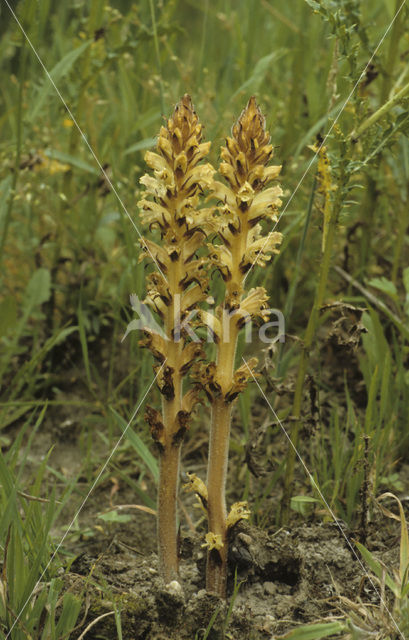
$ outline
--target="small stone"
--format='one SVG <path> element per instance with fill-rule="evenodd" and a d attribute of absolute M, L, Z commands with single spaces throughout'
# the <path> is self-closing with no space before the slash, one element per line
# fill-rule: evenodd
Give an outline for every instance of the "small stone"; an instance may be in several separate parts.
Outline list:
<path fill-rule="evenodd" d="M 261 595 L 263 592 L 263 586 L 260 584 L 254 584 L 252 587 L 253 592 L 258 595 Z"/>
<path fill-rule="evenodd" d="M 172 595 L 177 596 L 182 596 L 183 594 L 183 590 L 181 584 L 176 580 L 172 580 L 166 587 L 167 591 Z"/>
<path fill-rule="evenodd" d="M 271 615 L 266 615 L 262 621 L 261 628 L 262 631 L 266 633 L 272 633 L 275 629 L 276 623 L 276 619 Z"/>
<path fill-rule="evenodd" d="M 275 594 L 277 590 L 276 585 L 272 582 L 271 582 L 268 581 L 263 583 L 264 592 L 269 595 L 273 595 Z"/>
<path fill-rule="evenodd" d="M 252 540 L 251 536 L 248 535 L 242 532 L 240 532 L 237 536 L 238 539 L 244 544 L 248 547 L 250 547 Z"/>

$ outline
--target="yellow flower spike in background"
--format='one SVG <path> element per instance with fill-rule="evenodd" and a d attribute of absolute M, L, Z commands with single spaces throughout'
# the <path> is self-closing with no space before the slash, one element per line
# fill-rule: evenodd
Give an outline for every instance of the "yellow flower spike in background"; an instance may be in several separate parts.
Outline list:
<path fill-rule="evenodd" d="M 318 179 L 318 193 L 321 198 L 321 202 L 319 205 L 323 215 L 322 253 L 324 253 L 327 236 L 331 210 L 331 192 L 333 189 L 331 174 L 331 169 L 326 146 L 322 146 L 318 151 L 318 165 L 317 169 Z"/>
<path fill-rule="evenodd" d="M 70 165 L 62 163 L 55 159 L 49 157 L 41 150 L 39 150 L 36 155 L 37 161 L 33 167 L 34 171 L 45 171 L 52 175 L 59 173 L 63 173 L 67 172 L 71 169 Z"/>
<path fill-rule="evenodd" d="M 235 370 L 235 357 L 239 331 L 246 322 L 255 317 L 261 317 L 264 321 L 268 319 L 268 299 L 265 289 L 261 287 L 254 288 L 244 297 L 245 276 L 257 258 L 258 266 L 264 266 L 274 253 L 278 252 L 277 246 L 281 241 L 281 233 L 270 232 L 276 221 L 282 191 L 279 185 L 268 186 L 280 173 L 281 166 L 267 166 L 273 152 L 263 116 L 253 96 L 236 123 L 221 152 L 222 161 L 218 170 L 227 182 L 215 181 L 212 192 L 219 200 L 218 236 L 219 244 L 209 246 L 209 260 L 219 271 L 225 283 L 225 299 L 213 314 L 204 311 L 200 317 L 217 338 L 217 362 L 203 366 L 198 377 L 211 403 L 212 413 L 207 480 L 209 537 L 222 541 L 220 545 L 208 544 L 208 552 L 206 584 L 209 591 L 225 598 L 226 590 L 229 525 L 249 516 L 249 512 L 242 505 L 227 517 L 225 496 L 232 404 L 239 393 L 245 389 L 257 363 L 256 358 Z M 263 235 L 262 221 L 266 221 Z"/>
<path fill-rule="evenodd" d="M 206 297 L 207 282 L 203 268 L 203 258 L 195 258 L 195 253 L 203 244 L 203 238 L 211 228 L 212 210 L 198 208 L 200 195 L 211 186 L 214 169 L 209 163 L 201 163 L 209 152 L 210 144 L 201 142 L 202 129 L 189 96 L 185 95 L 176 107 L 172 116 L 160 131 L 156 152 L 147 151 L 145 158 L 154 175 L 144 175 L 140 181 L 146 188 L 146 195 L 139 203 L 141 219 L 152 230 L 158 230 L 161 237 L 161 245 L 149 240 L 141 240 L 142 254 L 141 259 L 153 257 L 161 269 L 148 276 L 147 296 L 146 301 L 158 314 L 162 320 L 166 340 L 147 328 L 141 344 L 150 349 L 156 360 L 157 384 L 162 395 L 162 413 L 147 406 L 145 416 L 160 454 L 160 474 L 158 494 L 158 548 L 161 577 L 168 583 L 177 577 L 178 571 L 176 503 L 178 488 L 180 447 L 189 424 L 190 414 L 198 399 L 196 388 L 191 389 L 183 395 L 182 381 L 193 361 L 202 355 L 201 344 L 189 342 L 181 332 L 181 325 L 190 309 Z"/>

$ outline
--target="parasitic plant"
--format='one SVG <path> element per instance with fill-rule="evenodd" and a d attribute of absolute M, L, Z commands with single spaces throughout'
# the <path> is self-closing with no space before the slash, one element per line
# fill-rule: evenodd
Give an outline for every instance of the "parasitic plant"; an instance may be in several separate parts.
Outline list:
<path fill-rule="evenodd" d="M 162 412 L 147 405 L 145 416 L 160 454 L 160 472 L 158 494 L 158 550 L 161 576 L 167 583 L 176 578 L 178 573 L 177 528 L 177 498 L 181 444 L 188 426 L 190 413 L 197 400 L 196 387 L 184 392 L 183 380 L 193 361 L 202 355 L 201 343 L 190 339 L 182 326 L 191 309 L 205 298 L 206 280 L 203 268 L 203 258 L 196 258 L 196 252 L 203 243 L 203 237 L 207 232 L 212 215 L 208 209 L 198 209 L 199 197 L 211 184 L 214 170 L 209 163 L 200 163 L 209 153 L 210 143 L 201 143 L 202 129 L 189 96 L 185 95 L 176 107 L 172 116 L 160 131 L 155 152 L 146 152 L 145 162 L 153 171 L 153 175 L 144 175 L 140 180 L 147 190 L 145 196 L 139 203 L 142 222 L 160 233 L 160 245 L 146 238 L 141 241 L 143 252 L 141 258 L 147 257 L 155 260 L 158 270 L 149 275 L 146 301 L 161 318 L 163 329 L 162 335 L 148 328 L 144 328 L 144 338 L 140 344 L 150 349 L 157 363 L 155 367 L 156 379 L 162 398 Z"/>
<path fill-rule="evenodd" d="M 208 517 L 208 531 L 205 545 L 208 549 L 206 585 L 209 591 L 225 598 L 229 533 L 236 522 L 249 516 L 247 503 L 236 502 L 227 514 L 225 495 L 232 407 L 235 399 L 254 375 L 257 360 L 253 358 L 236 369 L 235 362 L 239 332 L 245 324 L 258 317 L 267 322 L 269 315 L 267 291 L 261 286 L 245 291 L 246 276 L 256 262 L 263 267 L 276 251 L 282 236 L 270 228 L 276 221 L 282 191 L 279 185 L 271 185 L 278 177 L 281 166 L 269 166 L 273 151 L 262 114 L 252 96 L 222 148 L 219 172 L 225 182 L 213 180 L 214 169 L 209 163 L 199 164 L 209 152 L 210 143 L 201 143 L 202 130 L 189 97 L 184 96 L 166 126 L 161 128 L 156 153 L 148 152 L 144 158 L 155 174 L 141 177 L 149 195 L 139 203 L 143 222 L 160 231 L 161 246 L 149 240 L 142 240 L 145 257 L 150 256 L 160 268 L 148 277 L 147 302 L 162 319 L 164 330 L 163 336 L 146 327 L 142 345 L 150 349 L 158 363 L 155 369 L 162 398 L 162 413 L 148 406 L 146 410 L 146 418 L 160 453 L 160 474 L 158 498 L 158 541 L 161 576 L 168 582 L 177 576 L 178 566 L 176 515 L 180 449 L 200 387 L 206 392 L 212 412 L 209 445 L 207 485 L 192 473 L 187 487 L 198 495 Z M 217 346 L 217 361 L 198 364 L 195 368 L 196 385 L 184 394 L 183 380 L 194 361 L 206 358 L 200 341 L 189 331 L 185 322 L 192 310 L 197 310 L 206 298 L 207 282 L 204 272 L 205 267 L 218 269 L 225 284 L 223 299 L 213 313 L 200 309 L 201 323 L 207 327 Z M 219 203 L 216 208 L 199 208 L 199 198 L 207 188 Z M 200 258 L 195 254 L 210 234 L 214 243 L 207 245 L 209 254 Z"/>
<path fill-rule="evenodd" d="M 281 240 L 281 233 L 271 231 L 263 235 L 262 220 L 266 221 L 266 232 L 277 219 L 277 210 L 281 203 L 279 196 L 283 193 L 279 185 L 269 186 L 280 174 L 281 166 L 268 166 L 273 150 L 262 113 L 252 97 L 222 148 L 219 172 L 226 182 L 215 181 L 212 188 L 213 194 L 219 201 L 218 232 L 219 244 L 210 245 L 209 260 L 219 271 L 225 283 L 224 299 L 213 314 L 202 311 L 202 320 L 211 329 L 217 344 L 217 361 L 203 366 L 201 370 L 201 381 L 211 405 L 212 412 L 208 464 L 206 501 L 208 517 L 208 532 L 206 539 L 208 550 L 206 585 L 208 590 L 225 597 L 229 530 L 239 520 L 249 516 L 246 503 L 236 503 L 227 515 L 225 496 L 230 430 L 233 401 L 246 386 L 249 379 L 253 378 L 257 360 L 253 358 L 236 369 L 235 364 L 236 349 L 240 329 L 253 318 L 268 319 L 268 295 L 262 286 L 245 291 L 246 275 L 256 261 L 259 266 L 265 266 Z"/>

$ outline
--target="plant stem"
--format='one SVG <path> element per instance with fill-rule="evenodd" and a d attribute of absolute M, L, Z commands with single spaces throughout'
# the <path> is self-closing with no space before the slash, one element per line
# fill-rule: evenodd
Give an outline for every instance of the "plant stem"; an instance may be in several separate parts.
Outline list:
<path fill-rule="evenodd" d="M 148 276 L 147 302 L 157 311 L 164 324 L 164 337 L 148 327 L 144 328 L 145 339 L 140 341 L 141 346 L 148 347 L 161 365 L 157 375 L 157 383 L 162 396 L 162 413 L 147 405 L 145 416 L 160 453 L 160 472 L 158 494 L 158 549 L 161 578 L 167 583 L 177 578 L 178 570 L 177 499 L 179 480 L 180 450 L 192 410 L 198 400 L 198 389 L 192 387 L 183 396 L 183 379 L 193 362 L 204 355 L 200 342 L 188 341 L 184 324 L 192 307 L 205 298 L 207 282 L 203 275 L 201 260 L 192 259 L 203 242 L 202 224 L 197 209 L 200 195 L 211 182 L 214 170 L 209 163 L 199 164 L 209 153 L 210 143 L 201 143 L 202 129 L 190 98 L 186 93 L 176 106 L 173 115 L 167 121 L 167 126 L 160 129 L 156 153 L 148 151 L 144 157 L 149 167 L 154 170 L 154 177 L 145 174 L 140 181 L 146 186 L 146 193 L 151 199 L 144 198 L 139 203 L 142 219 L 151 227 L 157 224 L 161 231 L 163 247 L 151 241 L 143 245 L 160 270 Z"/>
<path fill-rule="evenodd" d="M 350 139 L 355 140 L 359 138 L 368 128 L 374 124 L 381 118 L 387 114 L 395 105 L 399 103 L 401 99 L 405 97 L 408 92 L 409 94 L 409 81 L 405 86 L 381 107 L 376 111 L 369 117 L 355 130 L 350 134 Z"/>
<path fill-rule="evenodd" d="M 221 149 L 222 160 L 219 171 L 225 178 L 228 185 L 215 181 L 213 188 L 213 195 L 228 204 L 229 217 L 224 214 L 219 218 L 219 236 L 222 243 L 214 248 L 211 258 L 219 269 L 225 283 L 224 301 L 218 308 L 213 318 L 218 338 L 217 362 L 205 372 L 207 395 L 211 398 L 212 412 L 207 481 L 207 506 L 209 530 L 206 540 L 208 548 L 206 588 L 210 592 L 214 592 L 222 598 L 226 597 L 226 588 L 229 529 L 241 519 L 248 517 L 249 513 L 241 511 L 246 503 L 235 503 L 227 516 L 225 494 L 232 406 L 232 402 L 246 387 L 247 382 L 253 375 L 247 364 L 248 373 L 241 367 L 235 370 L 235 357 L 239 332 L 245 322 L 257 317 L 266 318 L 268 295 L 263 287 L 254 288 L 246 293 L 244 287 L 246 275 L 255 263 L 255 257 L 264 265 L 281 241 L 281 233 L 270 234 L 264 239 L 259 221 L 266 217 L 271 222 L 276 222 L 276 210 L 281 204 L 282 189 L 277 185 L 267 190 L 266 206 L 262 207 L 263 197 L 262 190 L 270 182 L 278 177 L 281 166 L 268 166 L 273 150 L 262 113 L 252 96 L 232 130 L 233 137 L 226 140 L 226 146 Z M 253 358 L 253 367 L 258 361 Z"/>
<path fill-rule="evenodd" d="M 210 432 L 207 479 L 208 497 L 208 519 L 209 531 L 221 536 L 223 547 L 217 552 L 209 551 L 207 561 L 206 586 L 208 591 L 217 593 L 221 598 L 226 596 L 228 541 L 226 520 L 227 514 L 225 497 L 232 408 L 232 402 L 226 403 L 223 396 L 232 383 L 238 335 L 235 323 L 230 322 L 229 327 L 232 335 L 227 335 L 223 330 L 218 351 L 217 365 L 218 369 L 218 381 L 221 386 L 221 395 L 215 399 L 212 405 L 212 419 Z M 223 328 L 226 323 L 222 323 Z"/>
<path fill-rule="evenodd" d="M 302 424 L 301 417 L 302 400 L 305 377 L 308 365 L 310 352 L 318 324 L 319 312 L 324 300 L 336 231 L 336 226 L 342 204 L 340 185 L 336 197 L 332 205 L 325 245 L 321 265 L 319 280 L 312 309 L 309 318 L 304 339 L 298 370 L 293 404 L 292 415 L 295 420 L 291 435 L 291 444 L 288 449 L 284 482 L 284 487 L 279 518 L 280 524 L 286 524 L 289 518 L 291 494 L 293 489 L 295 458 L 298 445 L 300 429 Z"/>
<path fill-rule="evenodd" d="M 335 269 L 345 280 L 355 288 L 372 304 L 385 314 L 388 318 L 398 329 L 405 338 L 409 341 L 409 329 L 406 323 L 399 318 L 395 313 L 393 313 L 385 303 L 374 295 L 340 267 L 336 265 Z"/>
<path fill-rule="evenodd" d="M 178 553 L 177 530 L 177 495 L 179 483 L 179 474 L 180 446 L 173 446 L 170 442 L 170 446 L 166 446 L 160 457 L 160 468 L 158 494 L 158 521 L 157 528 L 159 564 L 161 568 L 161 575 L 167 584 L 178 577 Z"/>
<path fill-rule="evenodd" d="M 174 398 L 170 400 L 163 398 L 162 405 L 162 413 L 165 430 L 165 439 L 163 449 L 160 454 L 160 468 L 158 494 L 158 522 L 157 529 L 159 564 L 162 577 L 166 584 L 177 578 L 178 572 L 177 510 L 177 498 L 179 483 L 179 466 L 181 446 L 181 442 L 175 441 L 175 426 L 177 422 L 177 415 L 182 407 L 182 383 L 180 374 L 175 372 L 173 376 Z M 175 354 L 170 353 L 169 362 L 173 363 L 179 361 L 181 343 L 172 342 L 169 348 Z"/>
<path fill-rule="evenodd" d="M 164 430 L 164 444 L 160 454 L 160 471 L 158 493 L 158 549 L 160 572 L 166 584 L 177 578 L 178 572 L 177 512 L 177 498 L 179 483 L 179 467 L 181 442 L 175 441 L 174 437 L 177 430 L 177 416 L 182 407 L 182 381 L 180 373 L 180 363 L 183 347 L 182 341 L 175 341 L 173 337 L 177 312 L 175 301 L 180 299 L 181 291 L 179 284 L 182 278 L 181 262 L 179 258 L 174 264 L 174 269 L 169 275 L 169 289 L 172 295 L 172 302 L 167 311 L 165 321 L 165 331 L 168 339 L 167 364 L 173 372 L 172 378 L 174 393 L 174 397 L 170 399 L 162 396 L 162 411 Z"/>
<path fill-rule="evenodd" d="M 16 191 L 17 183 L 20 171 L 20 163 L 22 143 L 23 113 L 23 95 L 27 64 L 27 56 L 26 39 L 23 37 L 19 58 L 19 81 L 17 105 L 16 116 L 16 153 L 13 173 L 8 197 L 9 199 L 7 209 L 5 215 L 2 233 L 0 243 L 0 269 L 1 269 L 8 233 Z"/>
<path fill-rule="evenodd" d="M 402 35 L 403 34 L 402 23 L 404 12 L 400 10 L 402 4 L 401 0 L 396 0 L 395 10 L 394 15 L 396 15 L 389 38 L 389 43 L 385 67 L 385 72 L 381 92 L 381 103 L 384 103 L 387 99 L 389 95 L 394 68 L 398 58 L 399 48 L 399 42 Z"/>
<path fill-rule="evenodd" d="M 153 33 L 157 67 L 158 70 L 159 80 L 160 96 L 162 113 L 165 113 L 165 108 L 164 95 L 163 84 L 162 69 L 160 53 L 159 46 L 159 41 L 157 29 L 156 19 L 155 12 L 155 8 L 153 0 L 149 0 L 152 24 Z"/>
<path fill-rule="evenodd" d="M 207 479 L 208 497 L 208 523 L 209 531 L 221 537 L 223 546 L 218 551 L 210 550 L 207 557 L 206 588 L 209 592 L 217 593 L 222 599 L 226 597 L 227 562 L 228 554 L 228 531 L 226 521 L 227 514 L 225 496 L 232 410 L 232 402 L 225 402 L 225 395 L 233 383 L 234 368 L 238 337 L 238 329 L 234 314 L 230 314 L 224 305 L 221 310 L 221 334 L 217 358 L 217 380 L 220 387 L 220 395 L 213 400 L 212 407 L 212 419 L 210 431 Z M 232 260 L 232 271 L 236 276 L 241 289 L 243 276 L 240 272 L 239 266 L 246 246 L 248 230 L 247 215 L 243 214 L 242 219 L 241 233 L 235 237 L 231 248 Z M 230 292 L 231 283 L 227 284 L 225 295 L 227 299 Z"/>
<path fill-rule="evenodd" d="M 362 222 L 363 224 L 360 245 L 360 272 L 363 273 L 368 269 L 371 244 L 373 237 L 370 231 L 374 226 L 374 220 L 376 220 L 378 201 L 377 181 L 368 172 L 365 176 L 366 184 L 365 192 L 362 209 Z"/>
<path fill-rule="evenodd" d="M 391 278 L 392 281 L 396 286 L 397 282 L 398 272 L 403 248 L 406 236 L 406 230 L 408 226 L 409 217 L 407 202 L 399 207 L 398 218 L 398 230 L 396 238 L 393 261 L 393 264 Z M 407 189 L 407 194 L 409 191 L 409 189 Z"/>

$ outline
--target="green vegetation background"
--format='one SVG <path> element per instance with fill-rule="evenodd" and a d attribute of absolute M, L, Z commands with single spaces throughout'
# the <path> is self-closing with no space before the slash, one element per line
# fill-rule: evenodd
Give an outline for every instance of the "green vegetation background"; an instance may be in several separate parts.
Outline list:
<path fill-rule="evenodd" d="M 138 262 L 140 227 L 137 208 L 144 150 L 152 147 L 163 119 L 182 95 L 189 92 L 212 146 L 212 161 L 217 164 L 220 144 L 251 95 L 256 95 L 275 146 L 275 160 L 283 165 L 284 212 L 278 228 L 284 235 L 283 247 L 273 266 L 253 271 L 251 281 L 266 286 L 273 307 L 285 310 L 286 331 L 294 337 L 269 354 L 254 346 L 264 366 L 261 384 L 286 426 L 304 337 L 322 271 L 322 237 L 325 230 L 312 145 L 325 137 L 332 175 L 325 196 L 338 211 L 322 302 L 354 304 L 365 312 L 343 307 L 322 311 L 315 323 L 304 398 L 299 448 L 332 510 L 350 523 L 360 517 L 363 483 L 374 496 L 382 489 L 402 490 L 398 471 L 408 452 L 408 338 L 409 297 L 408 242 L 409 117 L 406 96 L 408 77 L 408 11 L 406 5 L 384 35 L 401 3 L 393 0 L 281 1 L 184 0 L 127 2 L 27 0 L 11 4 L 21 27 L 4 0 L 0 4 L 1 69 L 0 74 L 0 333 L 1 509 L 0 542 L 5 566 L 12 555 L 21 579 L 7 585 L 8 607 L 3 608 L 3 630 L 9 629 L 40 577 L 51 579 L 51 587 L 36 602 L 38 617 L 48 604 L 46 620 L 53 638 L 76 622 L 67 615 L 56 632 L 52 614 L 63 584 L 55 577 L 61 558 L 49 559 L 55 544 L 49 533 L 64 507 L 68 524 L 96 478 L 104 480 L 115 468 L 147 507 L 155 508 L 155 492 L 146 488 L 145 477 L 155 480 L 157 469 L 141 408 L 128 438 L 122 441 L 100 478 L 99 472 L 153 378 L 151 356 L 138 348 L 135 332 L 120 342 L 132 314 L 128 295 L 143 297 L 146 267 Z M 238 462 L 232 470 L 231 492 L 251 500 L 255 524 L 274 521 L 288 457 L 285 437 L 271 414 L 259 439 L 258 464 L 271 471 L 256 482 L 241 464 L 246 448 L 268 412 L 253 385 L 238 403 L 238 426 L 233 430 L 232 451 Z M 55 425 L 63 416 L 76 424 L 81 461 L 76 477 L 64 473 L 45 457 L 41 464 L 30 464 L 30 448 L 38 433 L 53 422 L 58 450 L 66 436 Z M 329 517 L 321 499 L 299 467 L 291 506 L 294 517 L 304 517 L 315 505 L 322 517 Z M 190 435 L 204 445 L 205 410 L 201 410 Z M 28 606 L 21 617 L 28 630 L 35 627 L 35 616 Z M 21 491 L 52 500 L 45 504 L 21 498 Z M 188 437 L 187 450 L 202 465 L 203 457 Z M 19 622 L 11 638 L 25 637 Z M 77 477 L 87 478 L 81 490 L 74 489 Z M 128 478 L 137 466 L 139 481 Z M 66 612 L 77 610 L 68 600 Z"/>

